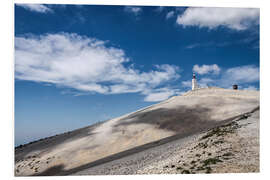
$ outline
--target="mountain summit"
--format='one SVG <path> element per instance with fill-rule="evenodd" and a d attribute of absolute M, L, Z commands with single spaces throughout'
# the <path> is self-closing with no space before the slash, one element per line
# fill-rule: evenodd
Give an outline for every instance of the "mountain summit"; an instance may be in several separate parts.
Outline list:
<path fill-rule="evenodd" d="M 108 162 L 149 149 L 168 143 L 178 139 L 182 139 L 206 132 L 211 129 L 219 127 L 253 111 L 259 107 L 259 91 L 237 90 L 233 90 L 218 88 L 204 88 L 187 92 L 182 95 L 172 97 L 165 101 L 102 123 L 97 124 L 86 127 L 62 134 L 50 137 L 15 148 L 15 176 L 38 175 L 63 175 L 72 174 L 91 167 Z"/>

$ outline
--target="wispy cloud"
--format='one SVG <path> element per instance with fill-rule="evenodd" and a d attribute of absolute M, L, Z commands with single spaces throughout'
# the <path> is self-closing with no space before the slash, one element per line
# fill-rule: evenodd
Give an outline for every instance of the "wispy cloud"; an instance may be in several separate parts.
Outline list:
<path fill-rule="evenodd" d="M 41 4 L 16 4 L 16 6 L 19 6 L 31 11 L 41 13 L 46 13 L 53 12 L 53 10 L 45 5 Z"/>
<path fill-rule="evenodd" d="M 248 28 L 252 25 L 260 23 L 259 22 L 259 16 L 260 12 L 259 9 L 253 8 L 187 8 L 182 14 L 178 15 L 176 23 L 183 26 L 192 26 L 205 27 L 210 29 L 214 29 L 221 26 L 229 28 L 235 30 L 244 30 Z"/>
<path fill-rule="evenodd" d="M 220 70 L 219 66 L 217 64 L 209 65 L 204 65 L 200 66 L 196 64 L 196 65 L 193 66 L 193 72 L 203 75 L 204 74 L 212 73 L 215 74 L 219 74 Z"/>
<path fill-rule="evenodd" d="M 173 65 L 163 64 L 154 66 L 153 69 L 147 72 L 135 68 L 131 65 L 128 57 L 126 57 L 124 50 L 111 47 L 104 41 L 93 38 L 86 37 L 75 34 L 62 33 L 58 34 L 48 34 L 40 36 L 33 36 L 15 37 L 15 77 L 18 79 L 39 82 L 51 83 L 61 87 L 65 87 L 72 88 L 80 92 L 108 94 L 129 93 L 140 93 L 147 96 L 150 93 L 156 93 L 156 89 L 166 88 L 166 83 L 171 82 L 179 78 L 179 67 Z"/>
<path fill-rule="evenodd" d="M 249 86 L 242 89 L 247 90 L 255 90 L 255 91 L 259 89 L 254 86 Z"/>
<path fill-rule="evenodd" d="M 192 43 L 184 47 L 186 49 L 191 50 L 189 49 L 202 48 L 221 48 L 231 46 L 240 45 L 244 45 L 251 49 L 258 49 L 259 47 L 259 36 L 258 34 L 250 33 L 249 32 L 248 36 L 240 38 L 236 40 L 218 42 L 218 41 L 200 42 L 198 42 Z"/>
<path fill-rule="evenodd" d="M 174 11 L 171 11 L 167 13 L 166 18 L 167 19 L 169 19 L 173 17 L 174 15 Z"/>
<path fill-rule="evenodd" d="M 192 84 L 192 81 L 190 80 L 186 80 L 181 82 L 182 86 L 182 87 L 187 88 L 191 88 Z"/>
<path fill-rule="evenodd" d="M 183 48 L 188 49 L 201 48 L 214 47 L 223 47 L 227 46 L 238 43 L 236 42 L 221 42 L 209 41 L 211 42 L 207 42 L 193 43 L 188 45 Z"/>
<path fill-rule="evenodd" d="M 202 46 L 202 44 L 198 43 L 192 43 L 194 44 L 190 44 L 185 47 L 187 49 L 192 49 Z"/>
<path fill-rule="evenodd" d="M 156 102 L 165 100 L 174 95 L 179 95 L 183 93 L 181 92 L 177 89 L 163 88 L 159 89 L 156 89 L 149 92 L 147 92 L 147 94 L 145 98 L 144 97 L 144 101 L 149 102 Z"/>
<path fill-rule="evenodd" d="M 243 66 L 240 66 L 227 69 L 222 75 L 220 82 L 221 85 L 225 87 L 228 86 L 230 86 L 232 84 L 246 84 L 256 82 L 258 82 L 260 78 L 259 75 L 259 67 L 258 67 L 254 65 L 247 65 Z"/>
<path fill-rule="evenodd" d="M 208 78 L 201 78 L 199 81 L 199 86 L 202 87 L 207 87 L 211 84 L 215 83 L 216 81 L 214 79 Z"/>
<path fill-rule="evenodd" d="M 160 13 L 165 10 L 166 7 L 162 6 L 160 6 L 156 8 L 153 10 L 157 12 Z"/>
<path fill-rule="evenodd" d="M 204 88 L 210 86 L 217 85 L 216 82 L 219 82 L 215 79 L 207 78 L 200 78 L 202 79 L 198 79 L 197 84 L 198 84 L 200 88 Z M 192 83 L 192 81 L 190 80 L 186 80 L 188 81 L 183 81 L 181 82 L 182 86 L 182 87 L 191 89 Z"/>
<path fill-rule="evenodd" d="M 203 88 L 203 87 L 214 86 L 225 88 L 231 88 L 233 84 L 238 84 L 240 88 L 241 87 L 246 87 L 242 89 L 254 90 L 258 89 L 254 86 L 251 84 L 259 82 L 259 67 L 258 67 L 254 65 L 243 65 L 245 66 L 232 67 L 227 69 L 223 68 L 219 70 L 219 74 L 221 75 L 216 76 L 215 74 L 214 76 L 208 73 L 204 73 L 200 74 L 197 78 L 197 82 L 199 86 Z M 191 89 L 191 80 L 181 81 L 182 88 L 186 88 Z"/>
<path fill-rule="evenodd" d="M 142 12 L 142 8 L 140 7 L 130 6 L 126 6 L 124 9 L 125 11 L 133 14 L 137 16 L 138 15 Z"/>

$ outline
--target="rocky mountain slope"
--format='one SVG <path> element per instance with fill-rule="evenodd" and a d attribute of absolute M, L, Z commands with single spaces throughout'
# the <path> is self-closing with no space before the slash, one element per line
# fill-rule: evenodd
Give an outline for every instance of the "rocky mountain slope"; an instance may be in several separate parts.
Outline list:
<path fill-rule="evenodd" d="M 220 158 L 214 159 L 221 154 L 215 154 L 214 150 L 210 144 L 218 141 L 218 144 L 233 146 L 234 142 L 230 142 L 226 135 L 233 135 L 233 133 L 224 133 L 224 140 L 220 140 L 216 133 L 221 129 L 215 130 L 212 128 L 227 128 L 226 124 L 235 122 L 237 118 L 242 118 L 245 114 L 253 112 L 259 105 L 259 91 L 232 90 L 217 88 L 208 88 L 188 92 L 180 96 L 176 96 L 160 103 L 100 124 L 93 125 L 60 135 L 51 137 L 15 149 L 15 175 L 19 176 L 34 175 L 59 175 L 80 174 L 99 174 L 97 170 L 93 173 L 92 170 L 101 165 L 114 162 L 123 158 L 128 158 L 151 150 L 158 149 L 169 144 L 173 141 L 178 141 L 185 143 L 197 143 L 199 138 L 211 128 L 215 133 L 211 135 L 206 134 L 207 138 L 203 138 L 197 148 L 207 146 L 205 149 L 210 148 L 212 152 L 204 151 L 213 155 L 213 159 L 206 163 L 204 168 L 211 172 L 217 172 L 214 168 L 208 165 L 214 162 L 218 165 L 218 162 L 223 161 Z M 155 164 L 150 163 L 137 165 L 140 167 L 127 174 L 150 173 L 174 173 L 183 171 L 178 171 L 173 168 L 164 168 Z M 159 159 L 159 163 L 169 167 L 176 166 L 176 162 L 166 159 L 174 157 L 165 156 Z M 178 153 L 180 157 L 193 150 L 185 148 L 193 145 L 185 146 L 181 146 L 180 144 L 175 148 L 180 148 Z M 234 126 L 238 127 L 239 123 L 230 125 L 234 131 L 239 131 L 238 135 L 250 138 L 244 128 L 241 134 L 241 128 L 234 128 Z M 198 163 L 203 163 L 203 154 L 200 159 L 188 165 L 190 166 L 193 164 L 199 167 Z M 177 166 L 192 173 L 192 169 L 177 164 Z M 251 158 L 256 159 L 258 154 L 256 147 Z M 255 127 L 253 136 L 258 130 L 258 123 L 254 120 Z M 117 167 L 114 172 L 109 170 L 110 174 L 117 174 Z M 227 168 L 229 173 L 237 168 Z M 256 168 L 249 171 L 259 171 L 255 162 Z M 192 153 L 189 156 L 195 157 L 200 156 Z M 203 152 L 198 151 L 198 154 L 202 154 Z M 231 153 L 237 155 L 236 151 Z M 232 141 L 238 138 L 231 138 Z M 197 140 L 192 140 L 193 136 Z M 108 171 L 103 171 L 106 175 Z M 178 156 L 176 159 L 180 161 Z"/>
<path fill-rule="evenodd" d="M 79 170 L 70 174 L 77 175 L 112 175 L 143 174 L 179 174 L 190 173 L 194 174 L 201 173 L 236 173 L 259 172 L 259 109 L 257 108 L 252 111 L 244 114 L 227 123 L 211 129 L 205 132 L 178 139 L 173 140 L 158 146 L 111 161 Z"/>

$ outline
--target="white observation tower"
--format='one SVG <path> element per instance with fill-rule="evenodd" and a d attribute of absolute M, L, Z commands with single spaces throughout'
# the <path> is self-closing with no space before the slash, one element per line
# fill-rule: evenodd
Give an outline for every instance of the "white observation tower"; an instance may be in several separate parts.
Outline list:
<path fill-rule="evenodd" d="M 198 88 L 197 83 L 196 77 L 195 73 L 193 73 L 192 84 L 192 90 L 194 90 Z"/>

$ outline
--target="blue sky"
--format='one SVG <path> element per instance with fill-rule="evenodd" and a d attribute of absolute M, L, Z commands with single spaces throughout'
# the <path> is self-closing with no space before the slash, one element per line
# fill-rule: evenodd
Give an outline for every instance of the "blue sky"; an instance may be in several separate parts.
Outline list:
<path fill-rule="evenodd" d="M 239 85 L 241 89 L 259 89 L 259 9 L 227 8 L 203 8 L 181 7 L 111 6 L 77 5 L 46 5 L 16 4 L 15 9 L 15 144 L 19 145 L 33 140 L 89 125 L 96 122 L 110 119 L 180 94 L 191 89 L 191 82 L 192 72 L 196 72 L 200 87 L 213 86 L 229 88 L 235 83 Z"/>

